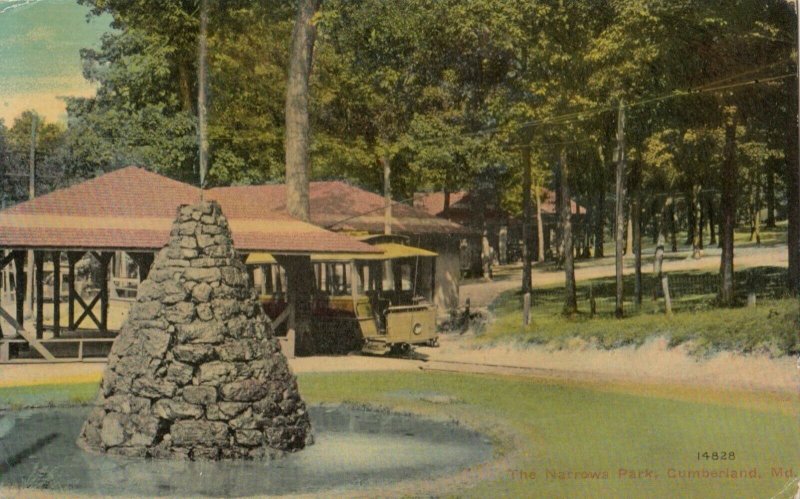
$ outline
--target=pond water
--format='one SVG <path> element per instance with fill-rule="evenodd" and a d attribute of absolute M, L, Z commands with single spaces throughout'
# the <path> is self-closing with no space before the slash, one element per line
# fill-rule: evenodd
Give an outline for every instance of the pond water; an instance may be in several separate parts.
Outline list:
<path fill-rule="evenodd" d="M 491 458 L 492 446 L 484 436 L 457 425 L 423 419 L 410 415 L 387 413 L 342 406 L 330 407 L 311 407 L 310 411 L 316 443 L 303 451 L 270 461 L 245 461 L 195 462 L 135 459 L 85 453 L 74 444 L 90 408 L 52 408 L 7 412 L 0 415 L 0 484 L 68 492 L 80 492 L 100 495 L 175 496 L 215 496 L 272 495 L 321 492 L 386 485 L 405 479 L 423 479 L 454 472 Z"/>

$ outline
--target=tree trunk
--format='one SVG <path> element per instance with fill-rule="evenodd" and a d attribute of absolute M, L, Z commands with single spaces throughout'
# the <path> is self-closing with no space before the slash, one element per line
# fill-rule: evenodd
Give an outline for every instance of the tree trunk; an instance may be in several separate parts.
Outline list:
<path fill-rule="evenodd" d="M 299 355 L 312 355 L 317 353 L 317 345 L 312 333 L 312 298 L 314 286 L 314 273 L 313 264 L 308 256 L 297 256 L 275 255 L 277 262 L 285 269 L 288 302 L 294 307 L 289 319 L 289 327 L 294 329 L 296 334 L 296 350 Z"/>
<path fill-rule="evenodd" d="M 717 244 L 717 237 L 715 227 L 715 223 L 714 202 L 713 197 L 710 197 L 708 201 L 707 211 L 708 215 L 708 220 L 710 236 L 709 245 Z"/>
<path fill-rule="evenodd" d="M 388 235 L 392 235 L 392 203 L 391 180 L 391 164 L 389 158 L 382 156 L 379 159 L 379 163 L 382 167 L 384 184 L 384 234 Z"/>
<path fill-rule="evenodd" d="M 190 73 L 190 63 L 186 61 L 181 61 L 177 64 L 178 76 L 178 84 L 182 110 L 186 112 L 194 113 L 194 103 Z"/>
<path fill-rule="evenodd" d="M 691 197 L 691 204 L 688 211 L 693 214 L 690 221 L 692 238 L 693 258 L 698 259 L 702 257 L 702 248 L 701 231 L 700 227 L 701 223 L 701 210 L 700 197 L 701 187 L 698 183 L 692 186 Z"/>
<path fill-rule="evenodd" d="M 198 40 L 198 97 L 197 101 L 198 119 L 199 161 L 199 177 L 201 189 L 206 187 L 206 178 L 209 167 L 208 163 L 209 155 L 209 145 L 207 129 L 207 32 L 208 16 L 208 0 L 201 0 L 200 9 L 200 15 L 201 19 Z"/>
<path fill-rule="evenodd" d="M 752 187 L 751 191 L 750 208 L 750 221 L 751 231 L 749 241 L 756 241 L 757 246 L 761 244 L 760 232 L 761 218 L 760 212 L 761 210 L 761 202 L 760 185 L 756 182 Z"/>
<path fill-rule="evenodd" d="M 704 241 L 705 219 L 705 210 L 703 209 L 702 196 L 702 192 L 698 198 L 698 205 L 699 221 L 698 225 L 699 241 L 699 248 L 702 252 L 704 249 Z"/>
<path fill-rule="evenodd" d="M 638 310 L 642 303 L 642 212 L 641 199 L 642 195 L 641 190 L 641 160 L 634 162 L 635 168 L 633 178 L 634 181 L 632 185 L 634 190 L 633 194 L 632 207 L 633 245 L 633 250 L 635 257 L 635 290 L 634 288 L 635 303 Z"/>
<path fill-rule="evenodd" d="M 536 212 L 537 234 L 537 261 L 544 261 L 545 255 L 545 249 L 544 230 L 541 207 L 541 189 L 537 186 L 535 190 L 536 202 Z"/>
<path fill-rule="evenodd" d="M 633 213 L 633 208 L 632 204 L 629 204 L 628 210 L 627 225 L 625 248 L 624 255 L 633 254 L 633 243 L 634 233 L 632 211 Z"/>
<path fill-rule="evenodd" d="M 290 50 L 285 113 L 285 148 L 287 199 L 287 210 L 289 214 L 303 221 L 310 221 L 309 191 L 310 164 L 309 151 L 309 81 L 312 67 L 313 51 L 316 34 L 316 28 L 312 20 L 320 5 L 322 0 L 301 0 L 293 30 Z"/>
<path fill-rule="evenodd" d="M 663 230 L 664 216 L 663 208 L 659 211 L 660 207 L 658 203 L 657 199 L 653 199 L 651 206 L 651 211 L 652 233 L 652 243 L 655 244 L 658 242 L 659 235 L 666 234 Z"/>
<path fill-rule="evenodd" d="M 560 163 L 556 165 L 554 177 L 555 195 L 555 207 L 556 213 L 561 214 L 563 203 L 562 176 L 562 169 Z M 555 253 L 554 258 L 558 267 L 560 267 L 563 263 L 563 237 L 563 224 L 560 223 L 555 226 Z"/>
<path fill-rule="evenodd" d="M 674 198 L 670 197 L 669 212 L 669 220 L 671 242 L 671 252 L 678 252 L 677 235 L 677 227 L 676 204 Z"/>
<path fill-rule="evenodd" d="M 617 140 L 617 154 L 615 192 L 616 197 L 615 222 L 615 234 L 616 250 L 615 254 L 616 278 L 616 292 L 615 315 L 618 319 L 624 316 L 623 306 L 624 293 L 623 282 L 623 253 L 625 249 L 625 170 L 626 166 L 625 153 L 625 111 L 624 104 L 620 103 L 618 115 Z"/>
<path fill-rule="evenodd" d="M 738 176 L 736 158 L 736 119 L 735 112 L 729 112 L 725 130 L 725 147 L 724 152 L 721 185 L 722 189 L 721 198 L 722 218 L 723 222 L 721 234 L 722 241 L 720 301 L 722 305 L 732 306 L 735 300 L 734 287 L 734 232 L 736 220 L 737 176 Z"/>
<path fill-rule="evenodd" d="M 595 185 L 596 191 L 596 201 L 594 223 L 593 227 L 594 233 L 594 258 L 603 258 L 604 254 L 605 209 L 606 179 L 605 180 L 606 168 L 606 158 L 604 152 L 604 148 L 601 144 L 597 149 L 600 167 L 599 172 L 599 177 Z"/>
<path fill-rule="evenodd" d="M 686 197 L 686 208 L 687 230 L 687 235 L 685 245 L 694 247 L 694 241 L 696 225 L 696 222 L 694 206 L 694 186 Z"/>
<path fill-rule="evenodd" d="M 571 315 L 577 313 L 576 283 L 575 278 L 573 245 L 571 215 L 571 205 L 569 185 L 569 173 L 566 149 L 561 149 L 559 162 L 561 203 L 560 208 L 560 218 L 562 230 L 563 251 L 565 279 L 565 293 L 564 314 Z"/>
<path fill-rule="evenodd" d="M 767 204 L 767 213 L 766 228 L 776 228 L 775 209 L 775 189 L 774 180 L 775 175 L 774 170 L 771 163 L 767 170 L 766 202 Z"/>
<path fill-rule="evenodd" d="M 523 222 L 522 226 L 523 248 L 523 268 L 522 289 L 523 293 L 530 293 L 532 286 L 532 271 L 531 267 L 532 251 L 530 247 L 530 243 L 532 239 L 531 234 L 531 169 L 530 146 L 525 146 L 522 148 L 523 178 L 522 184 L 523 196 Z"/>
<path fill-rule="evenodd" d="M 583 241 L 582 250 L 579 250 L 582 258 L 591 258 L 591 247 L 592 245 L 591 236 L 593 224 L 593 217 L 595 216 L 594 209 L 591 203 L 588 204 L 585 215 L 581 224 L 581 240 Z"/>
<path fill-rule="evenodd" d="M 800 174 L 798 162 L 798 146 L 797 123 L 787 130 L 787 137 L 785 155 L 785 168 L 786 174 L 788 231 L 787 235 L 789 288 L 793 294 L 800 294 Z"/>

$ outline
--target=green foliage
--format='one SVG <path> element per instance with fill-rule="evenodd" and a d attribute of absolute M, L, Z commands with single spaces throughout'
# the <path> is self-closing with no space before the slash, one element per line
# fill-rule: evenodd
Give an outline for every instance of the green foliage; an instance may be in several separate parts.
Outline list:
<path fill-rule="evenodd" d="M 15 119 L 10 129 L 0 119 L 0 194 L 0 201 L 7 205 L 24 200 L 28 198 L 28 178 L 30 158 L 32 119 L 36 119 L 35 165 L 36 171 L 36 195 L 41 195 L 65 184 L 66 180 L 64 176 L 65 166 L 71 160 L 66 137 L 66 130 L 63 124 L 49 122 L 32 111 L 25 111 Z"/>
<path fill-rule="evenodd" d="M 721 119 L 724 108 L 736 107 L 745 143 L 739 153 L 751 185 L 764 185 L 764 175 L 779 166 L 787 127 L 793 118 L 790 85 L 774 83 L 660 99 L 650 98 L 715 82 L 720 85 L 794 70 L 791 54 L 795 17 L 784 0 L 688 1 L 606 0 L 598 2 L 483 0 L 410 0 L 402 2 L 329 0 L 316 18 L 318 31 L 311 85 L 312 178 L 344 178 L 376 191 L 382 187 L 381 157 L 391 161 L 395 196 L 404 200 L 420 189 L 481 189 L 490 174 L 503 172 L 489 187 L 504 192 L 498 204 L 519 213 L 521 194 L 520 144 L 531 143 L 535 189 L 550 187 L 553 166 L 563 148 L 574 166 L 570 181 L 574 197 L 586 206 L 610 187 L 618 100 L 629 102 L 627 132 L 630 163 L 641 166 L 644 194 L 686 191 L 698 183 L 713 190 L 721 157 Z M 99 88 L 96 97 L 70 99 L 66 165 L 71 176 L 80 178 L 134 162 L 188 182 L 196 179 L 196 59 L 199 2 L 190 0 L 154 5 L 140 0 L 79 0 L 96 14 L 112 20 L 114 30 L 103 36 L 101 46 L 82 51 L 85 77 Z M 211 185 L 264 182 L 283 179 L 284 101 L 288 45 L 297 3 L 288 0 L 211 2 L 209 33 Z"/>

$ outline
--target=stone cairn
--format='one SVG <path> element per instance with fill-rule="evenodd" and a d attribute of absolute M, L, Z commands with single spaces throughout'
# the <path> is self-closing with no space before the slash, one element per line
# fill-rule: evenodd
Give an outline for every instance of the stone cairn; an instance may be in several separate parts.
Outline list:
<path fill-rule="evenodd" d="M 83 427 L 77 443 L 86 450 L 138 457 L 201 459 L 259 458 L 301 449 L 312 442 L 310 421 L 295 380 L 249 279 L 244 265 L 234 252 L 228 223 L 216 202 L 180 207 L 167 246 L 158 253 L 148 278 L 139 285 L 137 300 L 113 345 L 96 405 Z"/>

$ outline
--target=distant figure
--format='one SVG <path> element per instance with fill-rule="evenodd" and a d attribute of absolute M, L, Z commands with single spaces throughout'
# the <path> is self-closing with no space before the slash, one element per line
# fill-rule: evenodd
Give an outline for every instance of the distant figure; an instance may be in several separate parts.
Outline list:
<path fill-rule="evenodd" d="M 491 280 L 492 276 L 493 249 L 489 243 L 488 238 L 487 231 L 484 230 L 483 233 L 481 251 L 481 257 L 483 268 L 483 273 L 484 279 Z"/>
<path fill-rule="evenodd" d="M 504 265 L 508 262 L 508 243 L 507 245 L 508 237 L 508 228 L 504 226 L 500 228 L 499 234 L 498 251 L 499 255 L 498 256 L 499 264 Z"/>
<path fill-rule="evenodd" d="M 664 249 L 665 239 L 663 234 L 658 235 L 657 243 L 655 252 L 654 267 L 654 272 L 659 278 L 662 273 L 662 268 L 664 253 Z"/>

